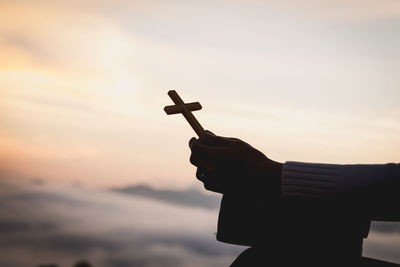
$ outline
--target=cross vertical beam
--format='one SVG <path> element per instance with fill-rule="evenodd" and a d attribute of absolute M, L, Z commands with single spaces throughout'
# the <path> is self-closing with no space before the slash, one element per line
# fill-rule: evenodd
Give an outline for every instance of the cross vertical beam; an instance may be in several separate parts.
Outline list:
<path fill-rule="evenodd" d="M 191 111 L 199 110 L 202 108 L 199 102 L 185 104 L 175 90 L 171 90 L 167 93 L 175 104 L 174 106 L 165 106 L 164 111 L 169 115 L 173 114 L 182 113 L 182 114 L 188 122 L 199 137 L 202 137 L 203 133 L 205 132 L 203 128 L 192 113 Z"/>

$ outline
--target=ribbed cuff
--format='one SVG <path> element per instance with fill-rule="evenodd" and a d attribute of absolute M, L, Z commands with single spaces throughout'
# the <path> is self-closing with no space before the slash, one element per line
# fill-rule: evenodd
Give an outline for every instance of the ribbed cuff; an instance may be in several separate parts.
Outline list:
<path fill-rule="evenodd" d="M 282 194 L 283 198 L 295 198 L 318 199 L 329 199 L 337 193 L 337 178 L 340 171 L 341 165 L 331 164 L 301 163 L 303 162 L 287 162 L 283 164 L 281 184 Z"/>

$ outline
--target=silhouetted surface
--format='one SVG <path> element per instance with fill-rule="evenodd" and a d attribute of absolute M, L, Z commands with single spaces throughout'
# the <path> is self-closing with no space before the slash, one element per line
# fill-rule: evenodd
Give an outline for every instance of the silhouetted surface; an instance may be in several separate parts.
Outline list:
<path fill-rule="evenodd" d="M 77 262 L 72 266 L 75 267 L 92 267 L 92 266 L 89 261 L 83 260 L 81 260 Z M 59 265 L 55 264 L 41 264 L 36 267 L 59 267 Z"/>
<path fill-rule="evenodd" d="M 92 266 L 89 262 L 85 260 L 82 260 L 78 262 L 73 266 L 76 267 L 92 267 Z"/>
<path fill-rule="evenodd" d="M 344 262 L 338 262 L 334 256 L 328 258 L 318 259 L 318 254 L 313 261 L 308 260 L 306 262 L 300 257 L 295 256 L 282 253 L 273 255 L 265 253 L 265 250 L 257 248 L 249 248 L 242 253 L 232 264 L 230 267 L 260 267 L 271 266 L 271 262 L 273 262 L 273 266 L 279 267 L 290 266 L 318 266 L 339 267 L 343 266 L 360 267 L 399 267 L 399 264 L 392 263 L 380 260 L 363 257 L 357 260 L 348 261 Z"/>

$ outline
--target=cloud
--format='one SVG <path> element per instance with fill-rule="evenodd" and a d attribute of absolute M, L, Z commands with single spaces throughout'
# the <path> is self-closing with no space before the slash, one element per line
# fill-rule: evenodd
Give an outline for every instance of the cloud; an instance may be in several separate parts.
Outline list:
<path fill-rule="evenodd" d="M 216 222 L 218 211 L 181 205 L 164 203 L 164 200 L 139 197 L 108 191 L 66 186 L 62 187 L 45 183 L 39 184 L 32 183 L 23 185 L 11 185 L 5 190 L 0 190 L 0 231 L 2 238 L 0 245 L 0 254 L 8 256 L 0 258 L 0 264 L 7 266 L 34 266 L 42 262 L 52 262 L 63 266 L 82 258 L 87 259 L 97 267 L 106 266 L 194 266 L 228 266 L 244 248 L 220 243 L 215 240 Z M 365 243 L 365 255 L 400 262 L 397 244 L 400 240 L 397 230 L 398 224 L 374 224 L 370 237 Z"/>
<path fill-rule="evenodd" d="M 22 95 L 14 94 L 8 94 L 7 96 L 14 99 L 18 101 L 24 101 L 33 103 L 39 105 L 48 106 L 54 108 L 61 109 L 59 108 L 73 110 L 79 112 L 94 112 L 93 108 L 89 105 L 80 103 L 77 101 L 67 100 L 65 99 L 47 98 L 45 96 L 39 97 L 31 95 L 31 96 Z"/>
<path fill-rule="evenodd" d="M 371 229 L 376 232 L 394 234 L 400 234 L 400 223 L 384 222 L 373 222 L 371 226 Z"/>
<path fill-rule="evenodd" d="M 54 262 L 62 266 L 83 257 L 98 266 L 227 266 L 242 249 L 216 242 L 214 234 L 216 225 L 217 211 L 166 204 L 158 200 L 143 199 L 132 196 L 127 197 L 114 192 L 73 187 L 56 187 L 46 184 L 33 184 L 29 185 L 9 187 L 13 189 L 1 191 L 0 232 L 3 240 L 0 244 L 1 255 L 9 255 L 1 261 L 6 266 L 22 265 L 27 266 L 36 265 L 42 262 Z"/>
<path fill-rule="evenodd" d="M 391 232 L 376 232 L 372 231 L 369 235 L 367 242 L 364 242 L 363 253 L 369 257 L 393 262 L 400 263 L 400 254 L 399 250 L 400 244 L 400 234 Z"/>
<path fill-rule="evenodd" d="M 121 187 L 113 189 L 114 191 L 126 194 L 128 195 L 139 196 L 167 202 L 180 205 L 186 206 L 201 207 L 209 209 L 215 209 L 219 208 L 220 204 L 220 195 L 218 194 L 207 195 L 198 190 L 194 189 L 178 190 L 157 190 L 145 185 L 137 185 L 133 186 L 129 186 Z"/>

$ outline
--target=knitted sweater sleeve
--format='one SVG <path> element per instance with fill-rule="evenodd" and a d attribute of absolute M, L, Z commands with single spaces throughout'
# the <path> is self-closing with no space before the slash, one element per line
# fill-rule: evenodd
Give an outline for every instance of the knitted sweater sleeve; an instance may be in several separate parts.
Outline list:
<path fill-rule="evenodd" d="M 328 200 L 340 203 L 346 202 L 351 206 L 361 209 L 373 220 L 400 221 L 400 164 L 351 165 L 327 164 L 295 162 L 290 161 L 283 164 L 281 181 L 282 195 L 284 199 L 305 199 L 318 201 L 321 200 Z"/>

